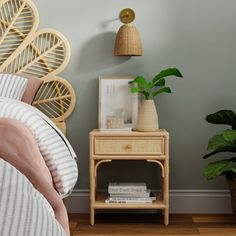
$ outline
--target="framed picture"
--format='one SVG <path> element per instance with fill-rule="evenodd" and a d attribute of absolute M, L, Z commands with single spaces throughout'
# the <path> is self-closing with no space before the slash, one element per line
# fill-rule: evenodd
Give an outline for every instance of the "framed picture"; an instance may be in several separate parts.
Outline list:
<path fill-rule="evenodd" d="M 99 123 L 98 125 L 100 130 L 130 130 L 136 126 L 137 115 L 138 111 L 138 95 L 130 93 L 130 88 L 129 81 L 133 81 L 134 77 L 128 76 L 103 76 L 99 78 Z"/>

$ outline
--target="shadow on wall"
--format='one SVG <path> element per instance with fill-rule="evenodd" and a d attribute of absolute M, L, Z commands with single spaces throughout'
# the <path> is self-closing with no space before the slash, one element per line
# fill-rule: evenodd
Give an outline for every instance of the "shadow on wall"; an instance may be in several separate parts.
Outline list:
<path fill-rule="evenodd" d="M 100 34 L 93 37 L 88 40 L 82 49 L 80 56 L 79 65 L 79 71 L 82 73 L 93 73 L 93 72 L 109 68 L 114 67 L 129 60 L 130 58 L 129 56 L 125 57 L 124 56 L 120 57 L 114 56 L 113 52 L 114 50 L 114 46 L 116 34 L 113 32 L 106 32 L 101 34 Z"/>

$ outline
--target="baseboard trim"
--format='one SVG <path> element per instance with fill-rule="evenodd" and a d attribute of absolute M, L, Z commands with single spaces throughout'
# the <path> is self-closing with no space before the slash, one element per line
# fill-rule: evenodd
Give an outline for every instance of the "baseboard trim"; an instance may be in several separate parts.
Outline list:
<path fill-rule="evenodd" d="M 230 194 L 228 190 L 179 190 L 171 189 L 170 192 L 170 213 L 187 214 L 225 214 L 232 213 L 230 199 Z M 75 189 L 71 195 L 71 196 L 67 198 L 66 203 L 67 208 L 69 213 L 89 213 L 89 189 Z"/>

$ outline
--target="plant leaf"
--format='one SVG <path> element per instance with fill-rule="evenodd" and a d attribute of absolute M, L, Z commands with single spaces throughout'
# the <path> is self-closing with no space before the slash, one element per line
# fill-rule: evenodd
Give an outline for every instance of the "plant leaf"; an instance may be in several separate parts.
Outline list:
<path fill-rule="evenodd" d="M 232 161 L 232 159 L 225 159 L 227 160 L 222 160 L 210 163 L 207 165 L 204 171 L 204 176 L 208 179 L 206 180 L 211 180 L 219 176 L 224 172 L 226 167 L 230 165 Z"/>
<path fill-rule="evenodd" d="M 143 76 L 137 76 L 134 80 L 129 82 L 130 84 L 135 83 L 137 84 L 139 88 L 146 89 L 148 88 L 148 83 Z"/>
<path fill-rule="evenodd" d="M 141 91 L 139 92 L 145 96 L 145 99 L 149 99 L 150 97 L 150 93 L 149 93 L 146 91 Z"/>
<path fill-rule="evenodd" d="M 131 87 L 130 91 L 131 89 L 131 93 L 136 93 L 140 92 L 140 89 L 137 87 Z"/>
<path fill-rule="evenodd" d="M 149 99 L 150 93 L 146 91 L 139 89 L 141 88 L 135 87 L 131 87 L 130 89 L 131 93 L 139 93 L 144 95 L 145 97 L 145 99 Z"/>
<path fill-rule="evenodd" d="M 159 79 L 155 84 L 155 86 L 165 86 L 165 79 L 163 78 Z"/>
<path fill-rule="evenodd" d="M 153 82 L 151 80 L 148 84 L 148 88 L 151 89 L 155 86 Z"/>
<path fill-rule="evenodd" d="M 236 130 L 236 115 L 234 111 L 230 110 L 221 110 L 217 112 L 212 114 L 207 115 L 205 119 L 206 119 L 207 122 L 214 124 L 226 124 L 232 126 L 232 129 Z"/>
<path fill-rule="evenodd" d="M 169 76 L 183 77 L 180 71 L 176 68 L 169 68 L 167 69 L 162 71 L 154 77 L 152 81 L 155 83 L 157 81 L 162 78 Z"/>
<path fill-rule="evenodd" d="M 222 132 L 224 133 L 214 136 L 209 140 L 208 145 L 208 149 L 211 150 L 215 150 L 216 152 L 211 153 L 204 156 L 204 158 L 219 152 L 223 152 L 227 151 L 234 152 L 236 148 L 236 131 L 232 130 L 226 130 Z"/>
<path fill-rule="evenodd" d="M 223 131 L 223 135 L 224 139 L 231 143 L 231 145 L 236 147 L 236 130 L 230 130 L 228 129 Z"/>
<path fill-rule="evenodd" d="M 164 92 L 167 93 L 171 93 L 171 89 L 168 87 L 164 87 L 160 89 L 153 92 L 152 95 L 153 98 L 159 94 Z"/>
<path fill-rule="evenodd" d="M 216 150 L 228 147 L 231 147 L 231 143 L 224 139 L 223 135 L 221 134 L 217 135 L 216 135 L 211 138 L 208 142 L 208 150 Z"/>
<path fill-rule="evenodd" d="M 236 173 L 236 167 L 231 167 L 230 169 L 229 167 L 229 171 L 231 171 L 235 173 Z"/>

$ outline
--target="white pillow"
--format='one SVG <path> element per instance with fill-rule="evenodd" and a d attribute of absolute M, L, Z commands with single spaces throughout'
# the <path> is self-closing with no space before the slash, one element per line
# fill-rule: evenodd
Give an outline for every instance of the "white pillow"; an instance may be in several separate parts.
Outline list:
<path fill-rule="evenodd" d="M 17 100 L 21 100 L 26 89 L 26 88 L 28 81 L 26 78 L 21 77 L 17 75 L 11 74 L 0 74 L 0 97 L 4 97 L 13 99 Z"/>

